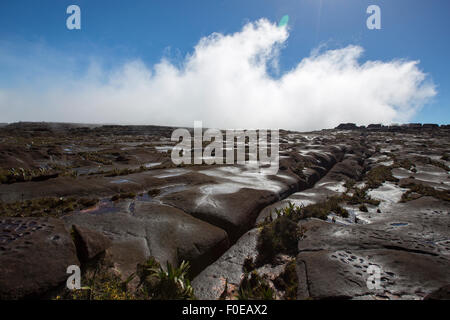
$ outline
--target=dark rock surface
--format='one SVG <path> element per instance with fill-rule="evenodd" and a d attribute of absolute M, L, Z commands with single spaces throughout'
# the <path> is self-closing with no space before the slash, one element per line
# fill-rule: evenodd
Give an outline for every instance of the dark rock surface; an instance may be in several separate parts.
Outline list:
<path fill-rule="evenodd" d="M 279 264 L 258 266 L 258 271 L 272 279 L 276 278 L 289 262 L 295 261 L 298 280 L 298 298 L 420 299 L 449 283 L 448 275 L 450 242 L 449 202 L 450 182 L 450 142 L 448 128 L 417 124 L 384 126 L 372 125 L 366 128 L 345 124 L 338 129 L 304 133 L 280 130 L 280 169 L 276 175 L 255 174 L 243 165 L 173 165 L 169 154 L 175 143 L 169 140 L 174 128 L 149 126 L 102 126 L 67 124 L 21 123 L 0 127 L 0 220 L 17 219 L 25 223 L 48 221 L 50 227 L 12 239 L 2 230 L 0 241 L 0 292 L 7 298 L 39 296 L 65 281 L 67 263 L 78 264 L 74 243 L 67 231 L 75 224 L 86 251 L 79 256 L 83 261 L 104 253 L 124 278 L 136 270 L 136 265 L 153 256 L 164 265 L 166 261 L 176 266 L 184 260 L 191 261 L 194 288 L 198 297 L 217 299 L 226 291 L 228 298 L 234 295 L 242 277 L 245 258 L 257 256 L 255 247 L 260 231 L 257 225 L 290 203 L 307 206 L 345 195 L 342 206 L 348 213 L 347 218 L 330 211 L 323 221 L 313 219 L 299 221 L 306 229 L 306 238 L 300 239 L 298 255 L 277 257 Z M 383 269 L 382 289 L 374 291 L 367 287 L 367 269 L 371 264 Z M 365 198 L 349 203 L 357 189 Z M 283 298 L 283 294 L 276 293 L 276 298 Z M 59 208 L 67 200 L 69 205 Z"/>
<path fill-rule="evenodd" d="M 303 264 L 307 274 L 307 285 L 310 298 L 353 298 L 370 294 L 384 297 L 394 296 L 421 297 L 437 289 L 443 283 L 450 282 L 450 259 L 440 252 L 440 248 L 425 241 L 381 231 L 358 226 L 344 226 L 314 219 L 301 225 L 307 230 L 304 239 L 299 242 L 299 253 L 296 261 Z M 369 275 L 367 271 L 372 264 L 381 270 L 380 289 L 371 291 L 365 284 Z"/>
<path fill-rule="evenodd" d="M 112 243 L 107 252 L 117 264 L 117 268 L 125 278 L 135 271 L 137 264 L 143 262 L 151 256 L 155 258 L 163 264 L 167 261 L 176 266 L 184 260 L 191 261 L 194 274 L 220 256 L 229 246 L 226 232 L 191 216 L 178 209 L 165 205 L 148 202 L 137 202 L 124 211 L 112 214 L 108 213 L 96 213 L 95 211 L 71 214 L 63 218 L 68 226 L 75 225 L 92 229 L 108 237 Z"/>
<path fill-rule="evenodd" d="M 90 260 L 94 258 L 103 252 L 110 247 L 111 243 L 110 239 L 100 233 L 87 228 L 82 227 L 77 225 L 72 225 L 73 231 L 74 239 L 77 250 L 77 254 L 79 259 L 82 263 Z"/>
<path fill-rule="evenodd" d="M 69 233 L 61 220 L 49 218 L 0 218 L 0 299 L 39 298 L 47 292 L 65 283 L 69 275 L 65 273 L 69 265 L 79 265 L 74 244 Z"/>

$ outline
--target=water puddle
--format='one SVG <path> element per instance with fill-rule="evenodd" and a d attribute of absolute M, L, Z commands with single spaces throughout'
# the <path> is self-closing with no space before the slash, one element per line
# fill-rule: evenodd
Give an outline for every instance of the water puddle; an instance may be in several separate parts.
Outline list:
<path fill-rule="evenodd" d="M 119 212 L 120 208 L 116 206 L 113 201 L 106 199 L 102 200 L 100 200 L 99 203 L 92 207 L 80 211 L 80 213 L 86 213 L 99 215 L 97 214 L 108 214 L 115 213 Z"/>
<path fill-rule="evenodd" d="M 150 168 L 155 167 L 162 164 L 160 163 L 162 162 L 157 162 L 153 163 L 148 163 L 144 165 L 145 167 L 146 168 Z"/>
<path fill-rule="evenodd" d="M 409 224 L 407 223 L 392 223 L 389 225 L 393 226 L 397 226 L 395 227 L 401 226 L 405 226 Z"/>
<path fill-rule="evenodd" d="M 135 182 L 125 179 L 117 179 L 119 180 L 114 180 L 109 183 L 118 184 L 131 183 L 135 183 Z"/>
<path fill-rule="evenodd" d="M 189 170 L 178 168 L 176 169 L 171 169 L 165 170 L 165 172 L 159 175 L 155 175 L 156 178 L 160 178 L 161 179 L 171 177 L 179 176 L 185 174 L 189 172 Z"/>

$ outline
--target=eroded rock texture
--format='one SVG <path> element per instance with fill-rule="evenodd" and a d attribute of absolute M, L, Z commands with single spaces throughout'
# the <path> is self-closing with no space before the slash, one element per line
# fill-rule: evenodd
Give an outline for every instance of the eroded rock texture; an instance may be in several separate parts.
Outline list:
<path fill-rule="evenodd" d="M 148 126 L 101 126 L 21 123 L 0 127 L 0 294 L 5 298 L 39 297 L 65 282 L 67 265 L 84 264 L 103 254 L 112 261 L 114 270 L 125 279 L 136 270 L 136 265 L 154 256 L 164 267 L 167 262 L 177 267 L 183 260 L 190 261 L 195 293 L 200 299 L 236 298 L 244 273 L 243 266 L 249 258 L 257 259 L 260 254 L 257 247 L 263 224 L 277 218 L 276 210 L 282 210 L 290 204 L 306 207 L 335 198 L 342 210 L 337 212 L 336 206 L 302 218 L 296 222 L 301 230 L 295 255 L 280 253 L 273 262 L 256 266 L 254 271 L 267 278 L 274 291 L 274 298 L 286 298 L 279 279 L 288 265 L 295 263 L 297 298 L 380 298 L 397 299 L 442 296 L 439 290 L 449 284 L 449 258 L 450 238 L 449 197 L 450 133 L 447 127 L 413 125 L 386 127 L 379 125 L 364 128 L 346 124 L 335 129 L 304 133 L 280 130 L 279 172 L 274 175 L 264 175 L 239 165 L 174 165 L 169 155 L 176 142 L 169 141 L 173 128 Z M 380 286 L 374 290 L 366 283 L 374 266 L 380 269 Z M 74 242 L 69 232 L 74 227 Z"/>

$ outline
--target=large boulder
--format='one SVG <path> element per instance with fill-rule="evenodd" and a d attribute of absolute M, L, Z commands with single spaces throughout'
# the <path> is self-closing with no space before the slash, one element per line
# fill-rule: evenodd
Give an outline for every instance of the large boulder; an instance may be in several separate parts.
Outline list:
<path fill-rule="evenodd" d="M 193 217 L 174 207 L 154 202 L 135 201 L 131 207 L 130 211 L 122 211 L 111 213 L 79 212 L 67 215 L 63 218 L 68 226 L 76 225 L 96 231 L 108 237 L 112 242 L 106 253 L 110 257 L 124 277 L 135 271 L 137 264 L 143 262 L 151 256 L 155 257 L 164 266 L 168 261 L 173 265 L 178 265 L 181 261 L 186 260 L 191 262 L 193 273 L 197 272 L 216 259 L 229 247 L 228 238 L 225 231 Z"/>
<path fill-rule="evenodd" d="M 79 258 L 81 262 L 87 262 L 92 259 L 104 252 L 108 248 L 110 247 L 111 243 L 110 239 L 101 233 L 92 230 L 78 225 L 73 225 L 73 233 L 75 242 L 77 249 L 77 253 Z"/>
<path fill-rule="evenodd" d="M 50 218 L 1 218 L 0 223 L 0 299 L 15 299 L 40 297 L 52 290 L 65 283 L 69 275 L 66 272 L 68 265 L 79 265 L 74 244 L 70 235 L 61 220 Z"/>

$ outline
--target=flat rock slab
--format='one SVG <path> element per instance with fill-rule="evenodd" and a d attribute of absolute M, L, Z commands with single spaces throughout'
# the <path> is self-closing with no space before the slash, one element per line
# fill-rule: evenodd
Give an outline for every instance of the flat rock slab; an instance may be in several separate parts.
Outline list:
<path fill-rule="evenodd" d="M 332 223 L 317 219 L 310 219 L 305 222 L 300 222 L 300 225 L 306 229 L 304 237 L 298 244 L 299 252 L 306 251 L 313 251 L 335 249 L 335 250 L 360 249 L 399 248 L 398 250 L 408 251 L 438 256 L 440 253 L 440 248 L 436 245 L 425 241 L 410 237 L 397 235 L 394 233 L 373 229 L 367 226 L 359 225 L 344 225 Z"/>
<path fill-rule="evenodd" d="M 307 278 L 308 290 L 299 297 L 300 299 L 309 298 L 355 298 L 363 296 L 384 297 L 393 299 L 410 298 L 421 298 L 450 282 L 450 260 L 442 254 L 439 247 L 417 239 L 400 236 L 380 230 L 374 230 L 360 226 L 343 226 L 315 219 L 300 223 L 306 229 L 304 239 L 299 241 L 299 253 L 297 257 L 298 268 L 303 270 L 301 275 Z M 374 288 L 367 285 L 367 281 L 371 274 L 373 268 L 379 269 L 379 286 Z"/>
<path fill-rule="evenodd" d="M 95 230 L 112 239 L 112 245 L 107 251 L 118 264 L 120 271 L 127 274 L 134 272 L 137 264 L 152 256 L 165 265 L 166 261 L 176 266 L 183 260 L 190 260 L 194 273 L 216 259 L 229 247 L 228 238 L 225 231 L 193 217 L 176 208 L 157 203 L 137 201 L 133 204 L 133 210 L 128 212 L 120 212 L 100 214 L 86 213 L 74 213 L 64 217 L 66 224 L 70 226 L 74 224 Z"/>
<path fill-rule="evenodd" d="M 392 234 L 420 239 L 429 246 L 438 246 L 440 249 L 440 253 L 450 256 L 450 236 L 449 232 L 450 228 L 450 202 L 440 201 L 431 197 L 423 197 L 418 199 L 402 203 L 393 203 L 384 207 L 381 214 L 373 213 L 371 216 L 373 222 L 367 225 L 368 228 L 386 231 Z"/>
<path fill-rule="evenodd" d="M 79 265 L 74 243 L 62 220 L 50 218 L 1 218 L 0 223 L 0 299 L 14 299 L 39 297 L 54 289 L 65 282 L 69 275 L 65 273 L 69 265 Z"/>
<path fill-rule="evenodd" d="M 213 194 L 215 193 L 203 193 L 198 190 L 191 190 L 172 194 L 162 198 L 162 201 L 176 207 L 181 208 L 186 212 L 197 218 L 217 226 L 227 231 L 231 239 L 235 240 L 251 227 L 254 222 L 259 211 L 266 206 L 274 202 L 278 199 L 278 195 L 274 192 L 266 190 L 259 190 L 243 188 L 231 193 Z M 220 184 L 210 185 L 211 188 L 221 188 Z"/>

